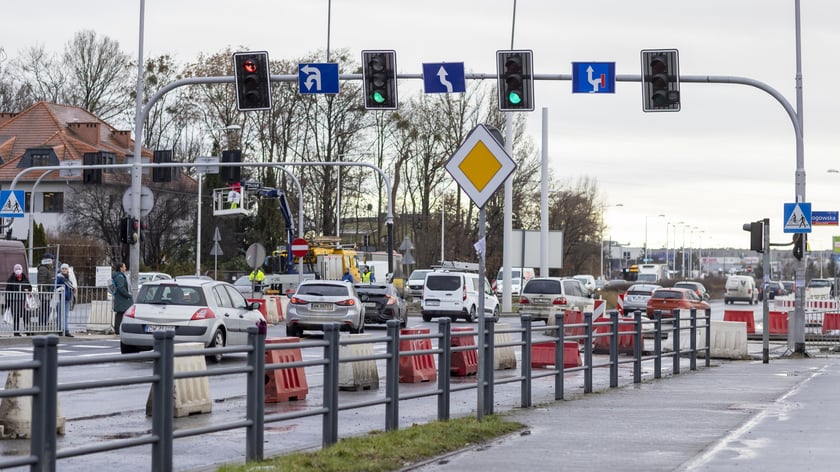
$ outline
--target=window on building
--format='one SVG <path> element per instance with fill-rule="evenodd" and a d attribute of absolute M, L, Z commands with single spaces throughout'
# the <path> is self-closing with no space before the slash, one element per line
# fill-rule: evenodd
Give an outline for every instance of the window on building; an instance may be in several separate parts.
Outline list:
<path fill-rule="evenodd" d="M 25 192 L 24 203 L 24 212 L 30 212 L 31 210 L 31 203 L 32 193 L 30 192 Z"/>
<path fill-rule="evenodd" d="M 47 166 L 51 165 L 50 160 L 51 157 L 49 153 L 33 153 L 31 155 L 32 163 L 32 167 L 40 167 Z"/>
<path fill-rule="evenodd" d="M 43 195 L 43 213 L 63 213 L 63 208 L 64 196 L 62 192 L 45 192 Z"/>

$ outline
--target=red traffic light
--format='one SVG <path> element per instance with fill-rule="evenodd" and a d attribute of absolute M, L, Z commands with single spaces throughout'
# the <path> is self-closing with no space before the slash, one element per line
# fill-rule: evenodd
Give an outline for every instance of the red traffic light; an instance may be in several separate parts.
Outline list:
<path fill-rule="evenodd" d="M 250 73 L 254 73 L 256 72 L 258 68 L 256 63 L 252 60 L 248 59 L 243 62 L 243 68 L 246 72 Z"/>

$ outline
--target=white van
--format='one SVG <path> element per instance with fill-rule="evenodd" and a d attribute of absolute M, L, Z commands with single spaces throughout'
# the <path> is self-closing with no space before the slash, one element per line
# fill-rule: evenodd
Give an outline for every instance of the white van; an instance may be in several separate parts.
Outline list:
<path fill-rule="evenodd" d="M 511 270 L 511 295 L 516 296 L 520 295 L 522 286 L 530 280 L 535 277 L 535 270 L 532 268 L 527 268 L 513 267 Z M 497 275 L 495 283 L 495 293 L 500 296 L 503 294 L 504 282 L 504 268 L 501 268 Z"/>
<path fill-rule="evenodd" d="M 484 296 L 484 311 L 486 317 L 492 317 L 494 321 L 498 321 L 500 314 L 499 302 L 486 279 L 480 284 L 478 274 L 466 272 L 459 272 L 444 270 L 437 270 L 426 274 L 421 305 L 421 313 L 424 321 L 429 322 L 433 317 L 448 316 L 454 321 L 460 318 L 473 322 L 478 320 L 479 297 Z"/>
<path fill-rule="evenodd" d="M 734 304 L 735 301 L 742 301 L 752 305 L 758 303 L 758 290 L 755 283 L 755 279 L 751 276 L 741 275 L 732 275 L 727 278 L 725 285 L 725 289 L 724 300 L 725 304 Z"/>

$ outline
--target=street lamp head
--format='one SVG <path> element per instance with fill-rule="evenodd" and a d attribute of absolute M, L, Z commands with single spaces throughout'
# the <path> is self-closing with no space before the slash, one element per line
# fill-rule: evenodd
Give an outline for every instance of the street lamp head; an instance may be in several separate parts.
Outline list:
<path fill-rule="evenodd" d="M 831 168 L 832 169 L 827 169 L 827 173 L 840 173 L 840 170 Z"/>

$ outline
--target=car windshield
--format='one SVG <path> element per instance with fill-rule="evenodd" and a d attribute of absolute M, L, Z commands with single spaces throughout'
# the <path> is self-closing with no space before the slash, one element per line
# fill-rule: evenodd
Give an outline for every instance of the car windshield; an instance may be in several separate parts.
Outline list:
<path fill-rule="evenodd" d="M 429 271 L 415 271 L 410 274 L 409 280 L 416 281 L 421 281 L 425 279 L 426 275 Z"/>
<path fill-rule="evenodd" d="M 659 290 L 653 293 L 653 298 L 668 299 L 682 299 L 683 297 L 682 292 L 673 290 Z"/>
<path fill-rule="evenodd" d="M 522 293 L 541 294 L 555 294 L 562 293 L 561 285 L 559 281 L 553 280 L 539 280 L 533 279 L 527 283 Z"/>
<path fill-rule="evenodd" d="M 641 295 L 650 296 L 652 292 L 649 290 L 644 290 L 641 289 L 637 290 L 628 290 L 627 295 Z"/>
<path fill-rule="evenodd" d="M 692 290 L 697 290 L 700 288 L 695 285 L 691 283 L 690 283 L 679 282 L 674 285 L 674 287 L 684 288 Z"/>
<path fill-rule="evenodd" d="M 436 275 L 427 277 L 425 283 L 426 287 L 430 290 L 434 290 L 453 291 L 461 288 L 461 277 L 456 275 Z"/>
<path fill-rule="evenodd" d="M 349 290 L 347 286 L 328 284 L 305 284 L 298 287 L 297 295 L 329 296 L 341 297 L 342 296 L 349 296 Z"/>
<path fill-rule="evenodd" d="M 200 288 L 167 284 L 150 285 L 146 284 L 140 289 L 136 303 L 147 304 L 181 305 L 190 306 L 203 306 L 207 305 Z"/>
<path fill-rule="evenodd" d="M 826 288 L 831 286 L 831 284 L 829 280 L 823 279 L 812 279 L 809 284 L 809 287 L 814 288 Z"/>

